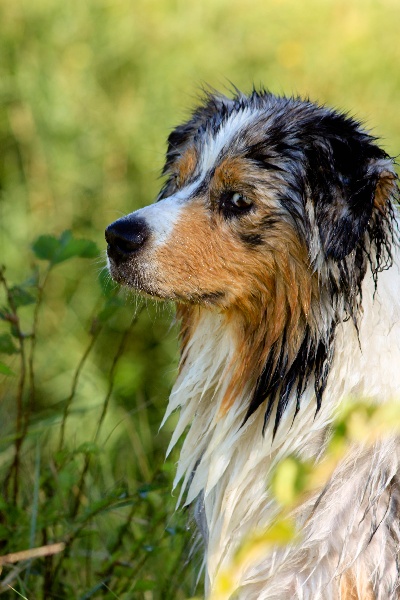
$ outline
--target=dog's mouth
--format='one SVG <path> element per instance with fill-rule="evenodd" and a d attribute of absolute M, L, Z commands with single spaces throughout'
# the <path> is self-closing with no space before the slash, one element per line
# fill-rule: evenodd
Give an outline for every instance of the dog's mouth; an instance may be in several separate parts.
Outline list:
<path fill-rule="evenodd" d="M 139 256 L 130 256 L 126 257 L 122 260 L 116 257 L 115 250 L 107 248 L 108 263 L 108 267 L 110 274 L 114 281 L 121 285 L 129 288 L 143 295 L 157 299 L 166 299 L 165 295 L 156 285 L 155 269 L 150 267 L 147 263 L 139 260 Z"/>

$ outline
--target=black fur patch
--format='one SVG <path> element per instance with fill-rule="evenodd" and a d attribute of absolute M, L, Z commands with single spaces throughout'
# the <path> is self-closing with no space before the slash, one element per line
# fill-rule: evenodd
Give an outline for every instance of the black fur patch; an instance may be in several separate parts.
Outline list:
<path fill-rule="evenodd" d="M 276 360 L 275 347 L 272 348 L 269 357 L 259 378 L 245 418 L 244 423 L 255 411 L 260 405 L 267 401 L 263 430 L 263 433 L 269 422 L 275 404 L 277 402 L 275 420 L 273 430 L 273 438 L 276 433 L 283 414 L 287 407 L 292 391 L 295 390 L 296 405 L 294 419 L 301 408 L 301 397 L 307 386 L 311 377 L 314 377 L 314 388 L 317 400 L 316 413 L 320 410 L 323 393 L 325 389 L 334 351 L 334 333 L 336 325 L 332 324 L 328 339 L 314 341 L 309 327 L 306 328 L 302 342 L 294 360 L 289 365 L 285 343 L 285 333 L 280 348 L 280 352 Z"/>
<path fill-rule="evenodd" d="M 253 233 L 246 233 L 242 232 L 239 237 L 244 244 L 252 248 L 255 248 L 263 244 L 264 240 L 263 241 L 263 237 L 261 234 Z"/>

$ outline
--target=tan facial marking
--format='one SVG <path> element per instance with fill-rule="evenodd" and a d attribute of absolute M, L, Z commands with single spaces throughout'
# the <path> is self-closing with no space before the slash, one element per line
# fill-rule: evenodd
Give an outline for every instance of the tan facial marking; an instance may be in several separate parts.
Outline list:
<path fill-rule="evenodd" d="M 374 199 L 374 206 L 382 213 L 386 213 L 386 208 L 389 201 L 394 191 L 396 183 L 396 179 L 394 174 L 389 171 L 384 171 L 381 176 L 378 182 Z"/>
<path fill-rule="evenodd" d="M 197 153 L 194 147 L 190 147 L 181 156 L 176 164 L 177 174 L 177 182 L 179 186 L 182 186 L 190 177 L 193 173 L 195 169 L 197 162 Z"/>
<path fill-rule="evenodd" d="M 226 158 L 215 170 L 213 180 L 213 184 L 217 189 L 220 188 L 234 186 L 248 180 L 249 170 L 249 166 L 248 161 L 238 157 L 233 158 Z"/>
<path fill-rule="evenodd" d="M 230 298 L 238 295 L 242 284 L 240 280 L 235 281 L 238 271 L 242 269 L 246 260 L 242 246 L 233 234 L 228 224 L 224 222 L 223 218 L 204 209 L 204 201 L 199 199 L 192 202 L 182 209 L 180 219 L 176 224 L 168 242 L 155 250 L 154 257 L 154 262 L 157 266 L 157 281 L 163 296 L 180 299 L 182 297 L 188 301 L 195 302 L 203 295 L 223 292 L 227 292 Z"/>
<path fill-rule="evenodd" d="M 234 329 L 237 333 L 238 356 L 242 357 L 236 365 L 231 365 L 232 369 L 231 381 L 221 407 L 221 415 L 225 414 L 231 406 L 238 392 L 245 382 L 255 384 L 275 344 L 275 354 L 271 356 L 276 362 L 280 351 L 279 340 L 283 339 L 283 333 L 286 329 L 286 340 L 285 345 L 290 363 L 296 356 L 303 338 L 305 326 L 312 321 L 311 308 L 312 300 L 317 301 L 319 295 L 317 278 L 311 276 L 308 267 L 308 257 L 305 245 L 301 243 L 297 235 L 289 225 L 282 222 L 274 231 L 267 248 L 263 247 L 264 256 L 262 261 L 257 256 L 258 272 L 252 275 L 257 283 L 257 295 L 243 296 L 234 308 L 228 311 L 229 318 L 236 321 Z M 265 313 L 260 315 L 259 305 L 265 306 Z"/>
<path fill-rule="evenodd" d="M 217 198 L 222 191 L 227 190 L 238 191 L 253 196 L 257 196 L 257 188 L 260 188 L 260 183 L 262 183 L 263 191 L 263 196 L 262 200 L 264 204 L 273 197 L 273 191 L 274 175 L 266 171 L 260 171 L 250 160 L 239 157 L 234 157 L 230 158 L 226 158 L 215 170 L 211 183 L 210 193 Z"/>

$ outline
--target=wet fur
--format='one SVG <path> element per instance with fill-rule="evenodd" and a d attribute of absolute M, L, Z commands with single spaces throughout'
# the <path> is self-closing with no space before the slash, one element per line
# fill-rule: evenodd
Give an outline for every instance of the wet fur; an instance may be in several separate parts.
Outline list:
<path fill-rule="evenodd" d="M 109 268 L 114 278 L 151 296 L 175 300 L 181 325 L 181 365 L 165 418 L 178 408 L 181 414 L 169 448 L 186 432 L 174 484 L 182 480 L 181 495 L 187 504 L 196 501 L 196 517 L 205 541 L 206 588 L 211 591 L 218 571 L 228 564 L 241 539 L 255 528 L 267 528 L 277 511 L 265 483 L 279 460 L 289 453 L 319 460 L 337 407 L 346 397 L 363 397 L 379 402 L 398 398 L 400 386 L 400 286 L 396 204 L 397 184 L 392 160 L 354 119 L 308 101 L 276 97 L 266 92 L 254 92 L 250 97 L 239 93 L 233 99 L 211 94 L 186 123 L 176 128 L 169 137 L 165 169 L 166 181 L 156 204 L 137 211 L 109 226 Z M 398 568 L 400 534 L 398 522 L 400 457 L 397 440 L 388 438 L 371 449 L 355 448 L 338 468 L 324 493 L 301 506 L 296 515 L 303 534 L 301 543 L 275 552 L 236 573 L 239 599 L 397 599 L 400 579 Z M 230 202 L 234 191 L 248 199 L 250 208 L 238 210 Z M 135 250 L 126 248 L 135 231 Z"/>

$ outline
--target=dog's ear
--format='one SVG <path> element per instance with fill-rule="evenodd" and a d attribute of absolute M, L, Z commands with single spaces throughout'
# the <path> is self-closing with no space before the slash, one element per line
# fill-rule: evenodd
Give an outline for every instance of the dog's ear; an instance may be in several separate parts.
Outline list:
<path fill-rule="evenodd" d="M 382 214 L 386 214 L 386 205 L 396 188 L 396 177 L 391 159 L 374 142 L 373 138 L 360 131 L 352 120 L 342 120 L 348 126 L 343 135 L 327 134 L 323 141 L 313 149 L 310 164 L 310 180 L 316 218 L 323 250 L 326 257 L 339 261 L 351 253 L 363 238 L 375 208 Z"/>

